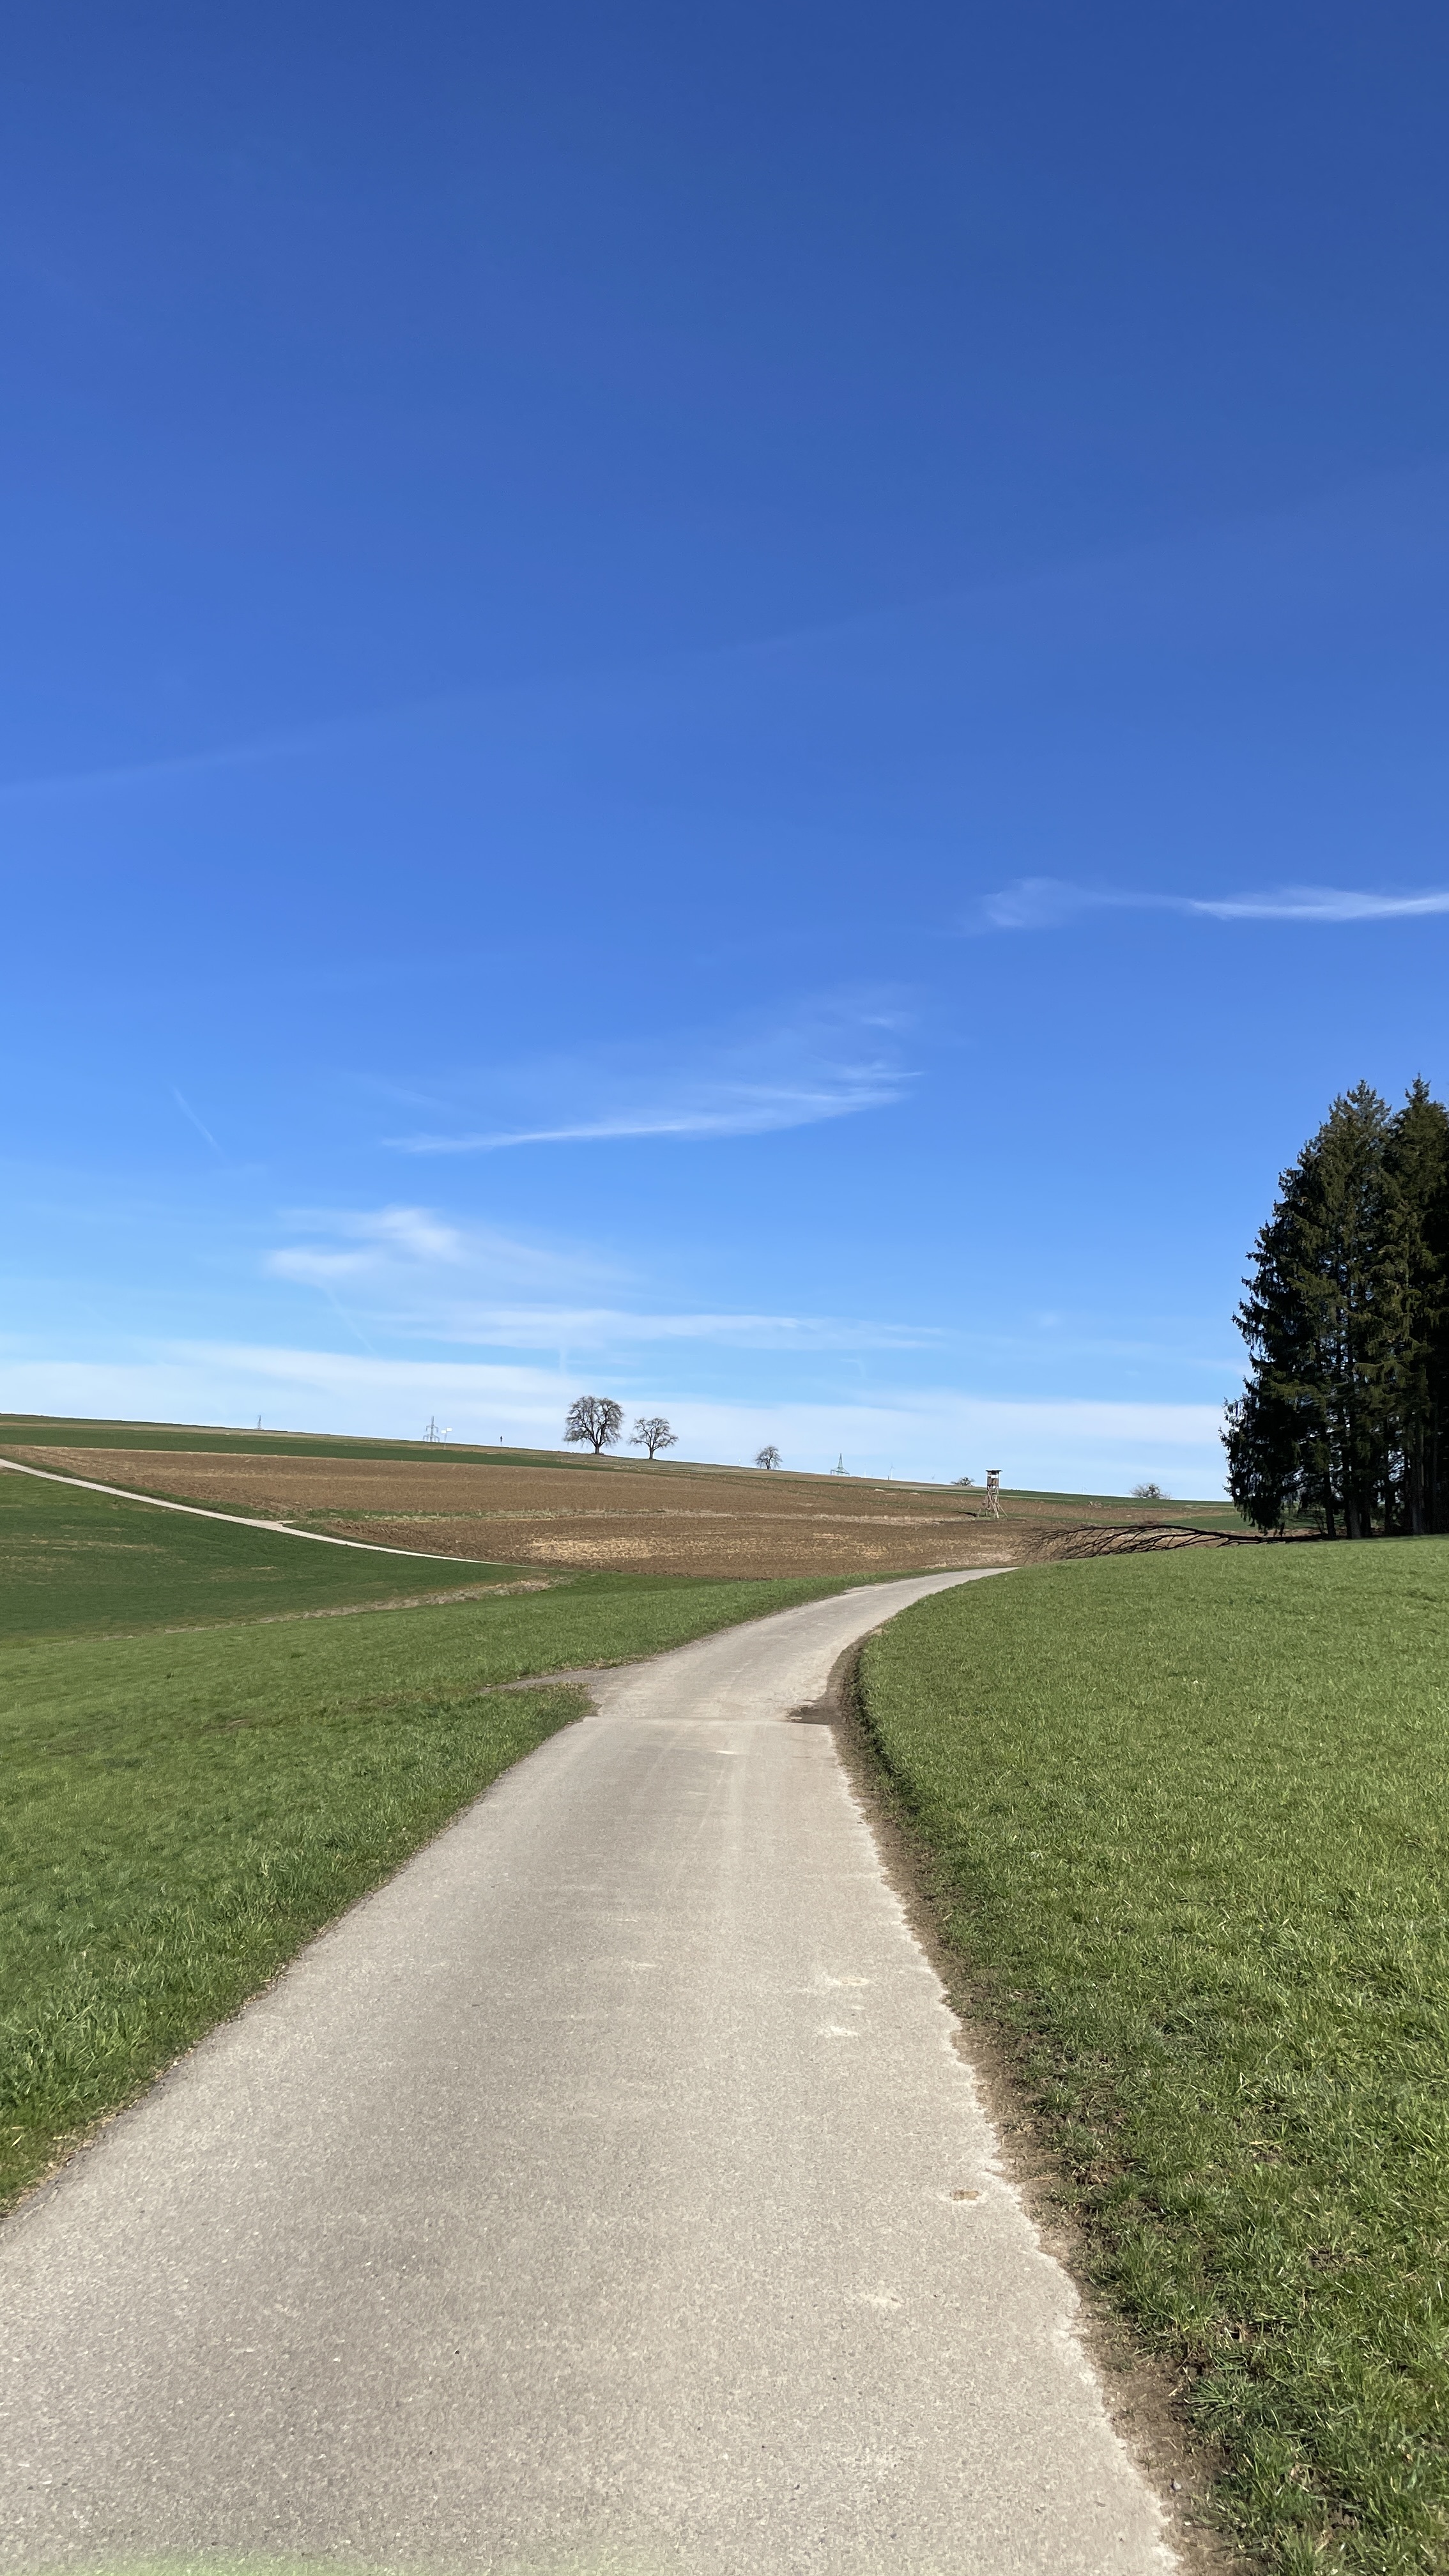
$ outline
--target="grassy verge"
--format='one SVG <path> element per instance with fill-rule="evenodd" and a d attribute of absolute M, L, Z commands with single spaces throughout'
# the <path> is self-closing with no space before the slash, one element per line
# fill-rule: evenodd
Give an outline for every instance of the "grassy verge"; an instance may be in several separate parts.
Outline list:
<path fill-rule="evenodd" d="M 757 1615 L 845 1588 L 838 1582 L 691 1583 L 602 1575 L 575 1578 L 559 1589 L 331 1620 L 134 1635 L 0 1641 L 0 2201 L 42 2172 L 62 2145 L 129 2098 L 161 2067 L 264 1983 L 326 1920 L 385 1877 L 506 1767 L 580 1712 L 582 1694 L 566 1687 L 507 1694 L 497 1684 L 531 1674 L 646 1655 Z M 59 1493 L 83 1540 L 87 1511 L 97 1515 L 103 1570 L 80 1548 L 77 1616 L 89 1624 L 105 1591 L 108 1515 L 163 1524 L 169 1546 L 173 1519 L 17 1478 L 0 1480 L 28 1499 L 42 1537 L 56 1529 L 46 1497 Z M 251 1531 L 179 1520 L 178 1589 L 239 1567 L 231 1614 L 259 1573 Z M 317 1558 L 343 1582 L 380 1560 L 263 1538 L 290 1582 L 307 1585 Z M 147 1601 L 157 1621 L 167 1606 L 163 1573 L 149 1568 Z M 52 1625 L 64 1615 L 66 1584 L 50 1580 L 43 1596 Z"/>
<path fill-rule="evenodd" d="M 948 1933 L 1057 2142 L 1105 2284 L 1151 2341 L 1186 2367 L 1197 2421 L 1221 2448 L 1223 2511 L 1257 2562 L 1283 2570 L 1338 2568 L 1400 2576 L 1449 2566 L 1449 1543 L 1422 1540 L 1361 1547 L 1208 1552 L 1032 1569 L 936 1597 L 905 1613 L 865 1647 L 861 1685 L 867 1723 L 934 1856 Z"/>

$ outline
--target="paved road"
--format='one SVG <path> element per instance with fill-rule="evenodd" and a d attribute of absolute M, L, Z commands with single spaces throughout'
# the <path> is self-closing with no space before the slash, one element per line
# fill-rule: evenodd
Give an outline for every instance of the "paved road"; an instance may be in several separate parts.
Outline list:
<path fill-rule="evenodd" d="M 317 1941 L 278 1985 L 192 2055 L 0 2232 L 0 2568 L 62 2568 L 217 2550 L 423 2570 L 720 2576 L 1144 2576 L 1171 2566 L 1154 2505 L 1113 2436 L 1071 2326 L 1072 2296 L 1002 2178 L 935 1979 L 886 1884 L 825 1726 L 787 1721 L 819 1694 L 842 1646 L 951 1575 L 890 1584 L 795 1610 L 604 1679 L 596 1713 L 531 1755 L 394 1881 Z"/>

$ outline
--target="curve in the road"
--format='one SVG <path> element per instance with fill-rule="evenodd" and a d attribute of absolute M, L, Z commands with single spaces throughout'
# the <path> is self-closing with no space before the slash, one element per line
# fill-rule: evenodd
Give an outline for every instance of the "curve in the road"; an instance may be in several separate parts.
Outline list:
<path fill-rule="evenodd" d="M 535 1751 L 384 1889 L 356 1908 L 0 2230 L 0 2451 L 9 2465 L 0 2568 L 25 2571 L 216 2553 L 438 2571 L 590 2570 L 692 2576 L 1141 2576 L 1173 2565 L 1156 2504 L 1113 2431 L 1076 2329 L 1071 2284 L 1040 2245 L 1005 2174 L 939 1986 L 889 1885 L 826 1726 L 793 1723 L 851 1640 L 955 1574 L 834 1596 L 600 1679 L 597 1713 Z"/>

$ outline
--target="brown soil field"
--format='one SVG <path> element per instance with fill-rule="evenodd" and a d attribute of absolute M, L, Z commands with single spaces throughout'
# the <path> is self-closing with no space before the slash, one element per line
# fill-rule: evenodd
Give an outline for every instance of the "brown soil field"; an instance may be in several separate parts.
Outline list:
<path fill-rule="evenodd" d="M 439 1556 L 558 1570 L 622 1570 L 682 1576 L 756 1577 L 886 1573 L 1016 1563 L 1051 1552 L 1090 1508 L 1093 1538 L 1118 1521 L 1117 1511 L 1071 1499 L 1005 1498 L 1001 1520 L 986 1519 L 977 1492 L 789 1474 L 602 1461 L 595 1467 L 477 1463 L 457 1457 L 426 1461 L 174 1450 L 103 1450 L 6 1444 L 6 1455 L 60 1473 Z M 1176 1516 L 1128 1505 L 1119 1516 L 1148 1531 L 1170 1524 Z"/>

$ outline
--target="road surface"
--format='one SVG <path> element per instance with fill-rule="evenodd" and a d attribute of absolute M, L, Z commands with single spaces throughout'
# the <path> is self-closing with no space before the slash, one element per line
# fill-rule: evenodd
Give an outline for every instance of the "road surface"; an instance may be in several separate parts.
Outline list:
<path fill-rule="evenodd" d="M 210 2551 L 405 2570 L 639 2576 L 1141 2576 L 1172 2567 L 1155 2502 L 1113 2434 L 1072 2324 L 1074 2298 L 1003 2177 L 938 1984 L 885 1880 L 826 1726 L 791 1718 L 820 1695 L 839 1651 L 898 1607 L 961 1576 L 898 1581 L 793 1610 L 601 1679 L 597 1711 L 523 1761 L 399 1876 L 314 1943 L 277 1985 L 201 2046 L 0 2230 L 0 2568 L 95 2568 Z"/>

